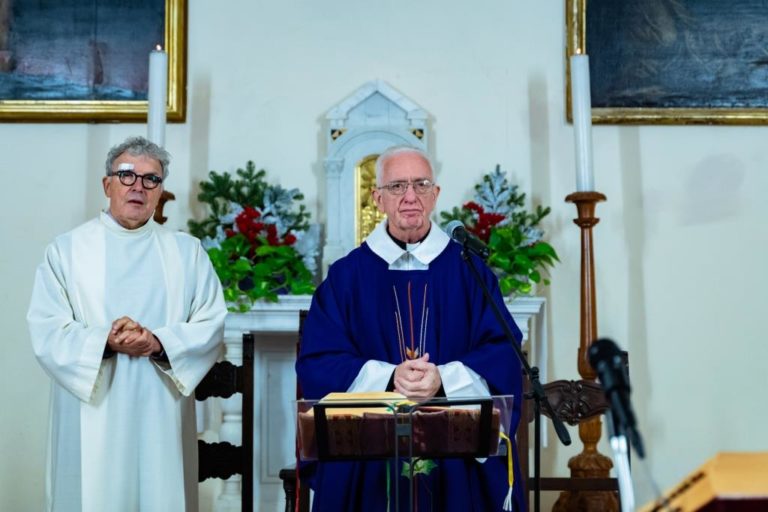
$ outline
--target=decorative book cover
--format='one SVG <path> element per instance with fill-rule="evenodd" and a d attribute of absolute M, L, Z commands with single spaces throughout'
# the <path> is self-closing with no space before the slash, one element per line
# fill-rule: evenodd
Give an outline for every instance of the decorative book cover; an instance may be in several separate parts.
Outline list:
<path fill-rule="evenodd" d="M 489 453 L 480 453 L 480 426 L 481 410 L 478 406 L 466 405 L 461 406 L 419 405 L 400 394 L 389 392 L 369 393 L 331 393 L 315 404 L 324 406 L 326 422 L 327 442 L 327 457 L 345 459 L 384 458 L 394 456 L 394 451 L 396 421 L 401 424 L 412 424 L 413 456 L 433 458 L 495 455 L 498 447 L 501 415 L 498 408 L 492 407 L 488 443 Z M 318 459 L 317 433 L 314 408 L 298 412 L 298 430 L 301 458 L 305 460 Z M 408 437 L 400 437 L 398 449 L 401 457 L 409 454 Z M 340 407 L 329 407 L 331 403 Z M 409 406 L 415 406 L 409 412 Z"/>

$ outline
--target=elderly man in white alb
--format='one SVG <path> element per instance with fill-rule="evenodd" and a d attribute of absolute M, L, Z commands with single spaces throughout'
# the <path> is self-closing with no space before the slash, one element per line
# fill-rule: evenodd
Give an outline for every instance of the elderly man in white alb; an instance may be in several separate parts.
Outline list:
<path fill-rule="evenodd" d="M 33 347 L 40 364 L 52 379 L 45 510 L 99 512 L 139 511 L 144 512 L 197 511 L 197 456 L 194 389 L 219 356 L 226 308 L 220 284 L 198 240 L 186 234 L 166 229 L 151 220 L 168 174 L 169 153 L 141 137 L 131 138 L 111 149 L 107 158 L 103 187 L 110 206 L 100 216 L 56 238 L 46 251 L 44 260 L 37 270 L 28 317 Z"/>

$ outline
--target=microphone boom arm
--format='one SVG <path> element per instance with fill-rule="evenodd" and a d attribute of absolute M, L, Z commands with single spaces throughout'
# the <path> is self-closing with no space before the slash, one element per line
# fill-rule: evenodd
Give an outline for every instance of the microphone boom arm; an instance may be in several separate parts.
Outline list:
<path fill-rule="evenodd" d="M 540 488 L 540 430 L 539 426 L 541 407 L 542 403 L 553 424 L 556 433 L 560 441 L 567 446 L 571 444 L 571 438 L 561 419 L 555 413 L 546 395 L 539 379 L 539 371 L 538 367 L 530 365 L 524 355 L 498 305 L 493 298 L 487 286 L 472 260 L 470 251 L 465 245 L 461 254 L 481 288 L 484 296 L 488 302 L 499 324 L 512 346 L 523 368 L 524 373 L 528 376 L 531 390 L 530 398 L 534 399 L 535 420 L 534 433 L 535 437 L 534 466 L 535 489 L 534 496 L 534 511 L 539 512 Z M 521 410 L 525 409 L 521 405 Z"/>

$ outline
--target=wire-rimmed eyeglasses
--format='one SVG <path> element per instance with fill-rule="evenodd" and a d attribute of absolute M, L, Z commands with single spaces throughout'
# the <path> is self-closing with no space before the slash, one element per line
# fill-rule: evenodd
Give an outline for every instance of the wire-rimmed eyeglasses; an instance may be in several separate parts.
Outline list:
<path fill-rule="evenodd" d="M 418 180 L 408 181 L 394 181 L 376 188 L 380 190 L 384 189 L 393 195 L 400 196 L 405 194 L 410 184 L 413 188 L 414 192 L 418 195 L 423 195 L 429 192 L 435 185 L 430 179 L 419 179 Z"/>
<path fill-rule="evenodd" d="M 148 190 L 157 188 L 163 181 L 162 177 L 155 174 L 147 174 L 141 175 L 129 170 L 118 170 L 118 171 L 110 173 L 110 176 L 117 176 L 121 184 L 127 186 L 131 186 L 136 182 L 137 178 L 141 178 L 143 187 Z"/>

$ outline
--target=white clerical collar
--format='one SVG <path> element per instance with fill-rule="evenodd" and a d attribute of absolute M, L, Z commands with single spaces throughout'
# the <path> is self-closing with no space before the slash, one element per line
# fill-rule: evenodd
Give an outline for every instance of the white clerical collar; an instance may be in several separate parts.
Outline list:
<path fill-rule="evenodd" d="M 135 229 L 130 229 L 126 228 L 117 222 L 108 209 L 102 211 L 100 214 L 100 221 L 110 230 L 120 234 L 129 235 L 142 235 L 152 230 L 154 222 L 155 221 L 151 218 L 143 225 Z"/>
<path fill-rule="evenodd" d="M 368 236 L 365 241 L 372 251 L 388 263 L 390 270 L 426 270 L 431 262 L 444 250 L 451 240 L 443 231 L 433 224 L 427 236 L 422 242 L 415 244 L 406 244 L 406 250 L 397 245 L 388 233 L 386 228 L 387 220 L 383 219 Z"/>

